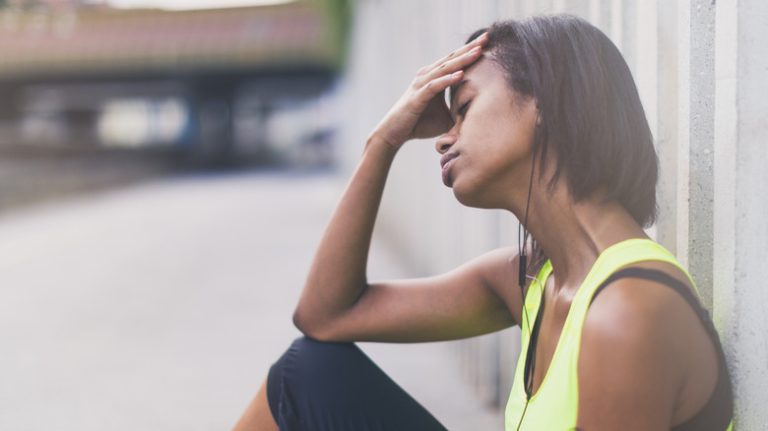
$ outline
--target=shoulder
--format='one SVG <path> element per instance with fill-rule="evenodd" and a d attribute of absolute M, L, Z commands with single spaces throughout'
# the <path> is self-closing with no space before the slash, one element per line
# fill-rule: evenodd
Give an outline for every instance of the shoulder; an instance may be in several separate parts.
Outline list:
<path fill-rule="evenodd" d="M 597 296 L 589 309 L 584 322 L 579 360 L 580 399 L 586 416 L 591 412 L 603 412 L 601 421 L 607 420 L 604 412 L 610 411 L 615 425 L 624 427 L 627 419 L 648 425 L 644 429 L 663 428 L 669 426 L 679 394 L 686 377 L 686 353 L 679 340 L 686 335 L 684 327 L 695 323 L 695 315 L 683 298 L 670 287 L 651 280 L 632 278 L 623 278 L 614 281 Z"/>
<path fill-rule="evenodd" d="M 674 346 L 680 314 L 689 309 L 693 318 L 693 312 L 683 298 L 673 289 L 656 281 L 634 278 L 622 278 L 612 282 L 595 298 L 586 315 L 582 335 L 582 346 L 599 348 L 605 345 L 622 346 L 628 349 L 640 349 L 650 352 L 657 352 L 661 355 L 672 354 L 668 348 Z"/>
<path fill-rule="evenodd" d="M 530 278 L 526 282 L 526 289 L 522 293 L 519 284 L 519 267 L 520 257 L 517 247 L 508 246 L 495 249 L 487 252 L 469 261 L 455 270 L 456 272 L 473 274 L 471 277 L 481 279 L 486 288 L 490 291 L 504 303 L 515 322 L 521 322 L 523 295 L 530 283 Z M 540 270 L 541 264 L 536 270 Z"/>
<path fill-rule="evenodd" d="M 632 277 L 625 277 L 612 281 L 594 298 L 585 318 L 583 334 L 587 336 L 586 341 L 599 343 L 610 342 L 625 344 L 629 347 L 641 347 L 662 350 L 678 357 L 674 347 L 680 344 L 680 337 L 686 335 L 686 329 L 700 326 L 696 312 L 680 293 L 670 286 L 654 280 Z M 692 290 L 686 276 L 678 269 L 669 264 L 661 262 L 643 262 L 629 266 L 636 268 L 646 268 L 661 271 L 683 283 L 687 289 Z"/>
<path fill-rule="evenodd" d="M 468 264 L 483 281 L 487 288 L 505 303 L 515 322 L 519 322 L 522 305 L 522 294 L 518 284 L 519 262 L 519 253 L 516 247 L 499 247 L 471 260 Z"/>
<path fill-rule="evenodd" d="M 518 270 L 519 255 L 516 248 L 510 247 L 502 247 L 487 252 L 472 259 L 456 270 L 467 270 L 475 272 L 477 276 L 481 277 L 484 283 L 495 290 L 503 291 L 516 277 Z"/>

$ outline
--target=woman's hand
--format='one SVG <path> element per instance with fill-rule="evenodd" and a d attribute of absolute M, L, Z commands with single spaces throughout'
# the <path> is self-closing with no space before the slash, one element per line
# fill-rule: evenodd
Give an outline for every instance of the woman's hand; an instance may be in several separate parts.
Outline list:
<path fill-rule="evenodd" d="M 443 91 L 450 86 L 458 83 L 463 75 L 463 69 L 475 62 L 480 56 L 483 45 L 488 41 L 486 32 L 469 43 L 430 65 L 420 69 L 409 87 L 371 134 L 379 138 L 396 149 L 409 140 L 429 138 L 442 134 L 452 127 L 453 121 L 443 96 Z"/>

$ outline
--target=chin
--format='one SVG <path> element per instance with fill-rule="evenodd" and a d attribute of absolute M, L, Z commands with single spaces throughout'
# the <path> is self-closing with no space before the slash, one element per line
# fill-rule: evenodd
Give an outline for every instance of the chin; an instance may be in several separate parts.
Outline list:
<path fill-rule="evenodd" d="M 463 205 L 469 207 L 485 209 L 489 209 L 498 208 L 498 206 L 494 205 L 479 192 L 477 188 L 464 186 L 463 188 L 461 183 L 454 183 L 452 187 L 454 195 L 459 202 Z"/>

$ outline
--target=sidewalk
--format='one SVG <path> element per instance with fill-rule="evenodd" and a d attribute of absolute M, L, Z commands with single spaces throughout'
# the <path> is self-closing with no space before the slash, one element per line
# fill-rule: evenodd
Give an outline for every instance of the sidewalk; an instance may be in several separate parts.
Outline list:
<path fill-rule="evenodd" d="M 300 333 L 290 321 L 311 257 L 340 192 L 336 183 L 329 177 L 303 177 L 263 174 L 199 177 L 162 181 L 79 198 L 57 205 L 0 216 L 0 339 L 4 340 L 4 354 L 0 356 L 0 429 L 43 430 L 55 422 L 57 430 L 226 430 L 232 426 L 252 398 L 271 364 Z M 360 343 L 364 351 L 451 430 L 502 430 L 501 414 L 486 412 L 458 373 L 458 364 L 447 343 L 404 344 Z M 369 272 L 376 277 L 400 277 L 404 273 L 394 258 L 376 240 Z"/>

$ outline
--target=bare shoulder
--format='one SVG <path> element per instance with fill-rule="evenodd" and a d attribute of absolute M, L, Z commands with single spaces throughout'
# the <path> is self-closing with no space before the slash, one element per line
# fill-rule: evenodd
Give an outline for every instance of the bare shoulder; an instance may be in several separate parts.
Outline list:
<path fill-rule="evenodd" d="M 690 336 L 693 329 L 701 329 L 701 323 L 694 309 L 674 288 L 653 280 L 629 277 L 617 279 L 604 288 L 591 305 L 585 321 L 583 334 L 588 336 L 587 341 L 599 342 L 604 341 L 629 343 L 633 345 L 652 344 L 658 349 L 663 346 L 665 351 L 674 351 L 680 344 L 680 337 Z M 659 270 L 682 282 L 689 290 L 694 291 L 684 273 L 672 265 L 664 262 L 641 262 L 627 266 Z"/>
<path fill-rule="evenodd" d="M 578 368 L 580 387 L 579 425 L 586 429 L 667 429 L 673 424 L 681 422 L 680 417 L 692 416 L 699 402 L 684 394 L 692 373 L 707 374 L 706 366 L 694 371 L 690 365 L 695 362 L 696 355 L 706 355 L 709 340 L 694 310 L 679 293 L 670 287 L 652 280 L 633 278 L 621 278 L 611 283 L 594 299 L 584 322 Z M 658 269 L 678 279 L 691 288 L 686 276 L 674 266 L 660 262 L 644 262 L 631 266 Z"/>
<path fill-rule="evenodd" d="M 519 254 L 516 247 L 502 247 L 483 254 L 475 260 L 478 267 L 482 268 L 485 281 L 489 287 L 506 305 L 516 322 L 520 322 L 523 294 L 520 290 L 518 283 L 519 261 Z"/>
<path fill-rule="evenodd" d="M 633 349 L 665 351 L 664 347 L 669 343 L 673 344 L 679 315 L 691 307 L 672 289 L 651 280 L 632 278 L 622 278 L 611 283 L 594 300 L 586 316 L 582 334 L 582 351 L 590 347 L 615 346 L 622 346 Z"/>

